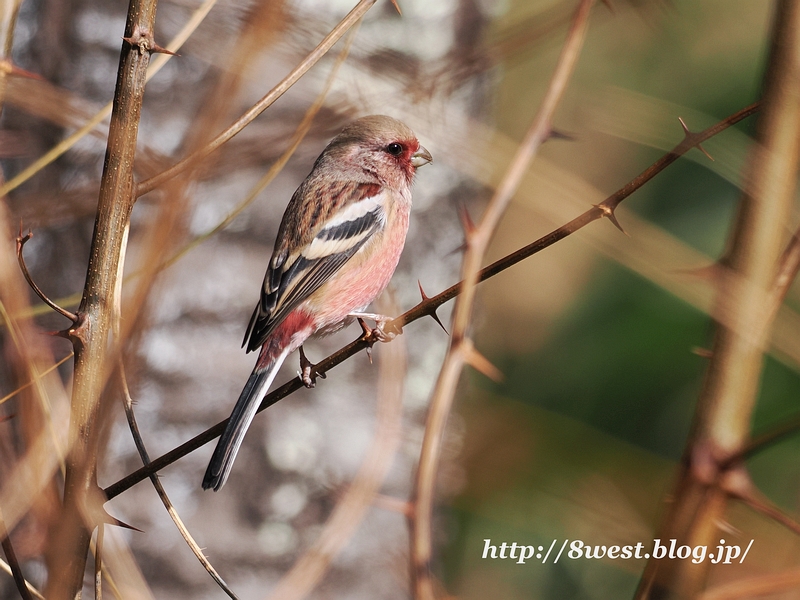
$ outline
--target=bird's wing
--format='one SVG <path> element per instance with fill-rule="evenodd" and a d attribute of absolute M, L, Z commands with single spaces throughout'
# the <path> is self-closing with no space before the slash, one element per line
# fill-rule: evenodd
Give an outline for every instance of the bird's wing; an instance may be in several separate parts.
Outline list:
<path fill-rule="evenodd" d="M 292 251 L 282 249 L 281 239 L 276 244 L 276 249 L 265 277 L 260 300 L 250 320 L 243 344 L 249 352 L 260 347 L 271 333 L 292 310 L 326 282 L 374 235 L 383 229 L 387 217 L 383 207 L 384 192 L 379 186 L 368 184 L 360 185 L 354 184 L 346 200 L 339 203 L 338 208 L 321 225 L 311 241 Z"/>

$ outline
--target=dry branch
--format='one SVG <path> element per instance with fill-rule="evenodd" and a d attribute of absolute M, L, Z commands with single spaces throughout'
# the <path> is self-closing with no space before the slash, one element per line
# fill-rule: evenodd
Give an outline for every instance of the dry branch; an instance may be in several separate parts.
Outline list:
<path fill-rule="evenodd" d="M 468 222 L 465 228 L 467 247 L 462 266 L 462 290 L 454 310 L 451 343 L 434 390 L 429 409 L 412 499 L 411 532 L 411 567 L 414 595 L 418 600 L 432 600 L 436 597 L 430 571 L 432 556 L 432 514 L 436 479 L 445 427 L 451 408 L 457 384 L 464 364 L 478 365 L 477 353 L 468 337 L 474 299 L 484 253 L 499 222 L 537 151 L 551 133 L 551 121 L 579 57 L 588 25 L 588 17 L 595 0 L 583 0 L 578 6 L 555 70 L 544 98 L 530 128 L 489 204 L 479 225 L 475 228 Z"/>
<path fill-rule="evenodd" d="M 773 27 L 772 46 L 764 88 L 763 111 L 757 130 L 758 145 L 754 149 L 734 231 L 724 261 L 731 275 L 721 279 L 714 313 L 726 315 L 717 325 L 711 358 L 673 495 L 674 501 L 657 534 L 662 539 L 676 539 L 691 546 L 710 545 L 727 507 L 726 491 L 719 484 L 727 474 L 720 469 L 733 456 L 742 454 L 750 436 L 752 410 L 757 396 L 763 362 L 763 353 L 773 316 L 775 282 L 779 276 L 779 263 L 784 226 L 789 217 L 794 196 L 800 151 L 800 93 L 796 83 L 800 75 L 800 1 L 782 0 L 777 3 Z M 678 598 L 696 596 L 704 585 L 708 564 L 688 561 L 651 561 L 647 563 L 636 598 Z"/>
<path fill-rule="evenodd" d="M 91 500 L 92 492 L 96 487 L 97 447 L 102 421 L 100 400 L 109 374 L 114 352 L 110 343 L 114 298 L 117 293 L 133 198 L 133 168 L 140 115 L 149 61 L 155 22 L 156 0 L 131 0 L 125 34 L 133 44 L 126 41 L 122 48 L 96 221 L 83 297 L 78 313 L 79 321 L 69 333 L 76 356 L 70 422 L 70 443 L 64 489 L 64 505 L 57 525 L 49 540 L 48 567 L 49 575 L 45 595 L 52 600 L 72 600 L 81 592 L 91 533 L 95 525 Z"/>

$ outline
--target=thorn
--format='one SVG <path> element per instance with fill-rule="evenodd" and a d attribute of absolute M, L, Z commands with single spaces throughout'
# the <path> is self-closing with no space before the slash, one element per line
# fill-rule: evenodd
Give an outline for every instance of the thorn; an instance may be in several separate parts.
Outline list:
<path fill-rule="evenodd" d="M 44 334 L 56 337 L 61 337 L 67 339 L 71 339 L 71 334 L 70 329 L 61 330 L 53 331 L 48 331 Z"/>
<path fill-rule="evenodd" d="M 684 275 L 699 279 L 704 281 L 708 281 L 715 284 L 718 283 L 725 272 L 724 268 L 717 262 L 703 266 L 694 268 L 676 270 L 675 273 Z"/>
<path fill-rule="evenodd" d="M 449 335 L 449 333 L 439 318 L 435 308 L 430 314 L 431 318 L 433 318 L 445 332 L 445 333 Z M 426 294 L 423 289 L 420 281 L 418 280 L 419 289 L 423 302 L 427 301 L 430 299 Z"/>
<path fill-rule="evenodd" d="M 421 284 L 421 282 L 418 278 L 418 285 L 422 300 L 422 301 L 426 301 L 430 299 L 429 298 L 424 291 L 424 290 Z"/>
<path fill-rule="evenodd" d="M 174 52 L 162 47 L 159 45 L 154 43 L 151 49 L 151 53 L 159 53 L 166 54 L 172 56 L 180 56 L 180 54 Z"/>
<path fill-rule="evenodd" d="M 368 327 L 365 322 L 361 317 L 357 317 L 357 321 L 359 324 L 362 330 L 363 335 L 366 339 L 367 338 L 369 337 L 372 331 L 371 328 Z"/>
<path fill-rule="evenodd" d="M 144 531 L 138 528 L 124 522 L 104 512 L 105 516 L 104 523 L 111 525 L 119 526 L 119 527 L 135 531 L 140 533 L 144 533 Z"/>
<path fill-rule="evenodd" d="M 400 16 L 402 16 L 402 12 L 399 5 L 397 0 L 390 0 L 391 3 L 397 11 Z"/>
<path fill-rule="evenodd" d="M 470 339 L 465 339 L 463 345 L 465 356 L 465 361 L 471 366 L 481 373 L 498 383 L 503 381 L 504 377 L 501 371 L 495 367 L 492 363 L 476 350 Z"/>
<path fill-rule="evenodd" d="M 47 81 L 44 77 L 36 73 L 31 72 L 18 67 L 11 61 L 6 59 L 7 60 L 0 60 L 0 71 L 9 74 L 21 77 L 43 81 Z"/>
<path fill-rule="evenodd" d="M 548 140 L 552 139 L 556 140 L 573 141 L 577 140 L 576 136 L 570 133 L 565 132 L 551 128 L 548 134 L 547 139 Z"/>
<path fill-rule="evenodd" d="M 615 227 L 621 231 L 624 234 L 629 237 L 629 235 L 623 228 L 616 218 L 614 211 L 614 209 L 602 203 L 600 204 L 592 205 L 599 209 L 603 212 L 603 216 L 609 219 Z"/>
<path fill-rule="evenodd" d="M 719 519 L 715 519 L 714 522 L 717 527 L 721 530 L 729 535 L 738 536 L 742 535 L 742 531 L 734 526 L 726 520 Z"/>
<path fill-rule="evenodd" d="M 468 244 L 465 240 L 465 242 L 461 244 L 446 254 L 445 256 L 449 256 L 462 253 L 466 251 L 468 247 Z"/>
<path fill-rule="evenodd" d="M 367 355 L 370 363 L 371 365 L 373 364 L 372 351 L 372 346 L 367 346 L 365 349 Z"/>
<path fill-rule="evenodd" d="M 146 52 L 153 53 L 163 53 L 171 55 L 176 55 L 175 53 L 164 48 L 156 44 L 152 32 L 140 29 L 139 25 L 135 24 L 131 37 L 123 37 L 121 38 L 132 47 L 137 47 L 141 56 Z"/>
<path fill-rule="evenodd" d="M 449 336 L 449 332 L 443 324 L 438 316 L 438 315 L 435 309 L 430 315 L 434 320 L 442 329 Z"/>
<path fill-rule="evenodd" d="M 474 234 L 476 227 L 466 207 L 463 203 L 459 203 L 458 207 L 459 211 L 459 215 L 464 232 L 467 239 L 468 244 L 470 237 Z"/>
<path fill-rule="evenodd" d="M 373 504 L 376 508 L 380 508 L 385 510 L 394 512 L 408 516 L 412 514 L 412 507 L 411 502 L 397 498 L 381 494 L 379 494 L 374 497 Z"/>
<path fill-rule="evenodd" d="M 704 149 L 700 143 L 698 143 L 697 145 L 696 143 L 696 148 L 700 150 L 707 158 L 713 162 L 715 162 L 714 158 Z"/>
<path fill-rule="evenodd" d="M 685 140 L 691 141 L 695 134 L 689 130 L 689 128 L 681 117 L 678 117 L 678 119 L 684 132 Z M 699 142 L 692 145 L 699 150 L 710 160 L 714 163 L 714 158 L 705 150 Z"/>
<path fill-rule="evenodd" d="M 713 352 L 709 349 L 695 346 L 691 349 L 691 353 L 692 353 L 703 358 L 710 358 L 713 356 Z"/>

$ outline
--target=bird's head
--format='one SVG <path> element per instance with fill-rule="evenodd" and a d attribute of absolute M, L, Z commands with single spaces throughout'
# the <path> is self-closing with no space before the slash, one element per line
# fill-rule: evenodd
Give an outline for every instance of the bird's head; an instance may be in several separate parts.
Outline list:
<path fill-rule="evenodd" d="M 327 155 L 349 171 L 361 171 L 361 175 L 394 189 L 400 189 L 410 185 L 417 168 L 432 161 L 432 156 L 419 142 L 412 130 L 396 119 L 382 115 L 371 115 L 354 121 L 345 127 L 343 131 L 331 141 L 320 159 Z"/>

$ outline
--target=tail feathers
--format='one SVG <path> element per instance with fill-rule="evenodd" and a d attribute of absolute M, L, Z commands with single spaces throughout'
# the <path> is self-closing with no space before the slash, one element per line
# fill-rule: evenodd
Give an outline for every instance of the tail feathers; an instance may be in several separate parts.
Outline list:
<path fill-rule="evenodd" d="M 202 485 L 203 489 L 213 488 L 216 492 L 225 484 L 245 435 L 255 415 L 262 400 L 266 395 L 272 382 L 288 352 L 284 351 L 267 367 L 254 369 L 244 387 L 237 401 L 224 431 L 219 440 L 205 474 Z"/>

